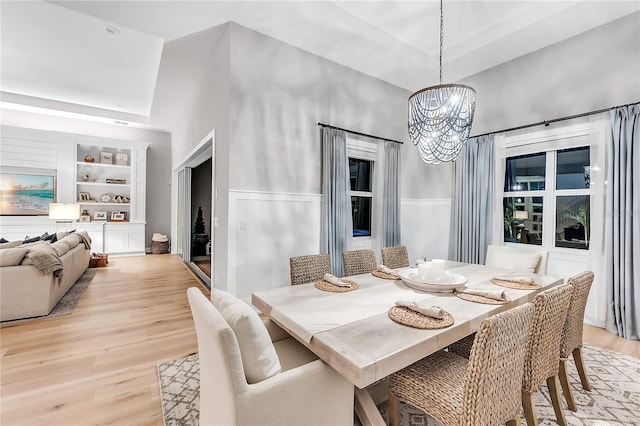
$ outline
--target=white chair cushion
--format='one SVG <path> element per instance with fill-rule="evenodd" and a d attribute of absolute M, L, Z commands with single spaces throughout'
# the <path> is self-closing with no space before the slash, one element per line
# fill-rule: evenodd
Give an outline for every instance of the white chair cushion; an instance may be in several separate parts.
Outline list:
<path fill-rule="evenodd" d="M 501 247 L 492 249 L 490 245 L 490 253 L 487 254 L 487 266 L 491 266 L 508 269 L 517 269 L 520 271 L 534 273 L 540 259 L 540 255 L 534 252 L 528 253 L 523 251 L 511 250 L 508 248 Z"/>
<path fill-rule="evenodd" d="M 281 372 L 281 365 L 275 349 L 266 328 L 256 312 L 247 304 L 229 293 L 213 289 L 212 294 L 212 302 L 235 333 L 240 350 L 245 375 L 248 383 L 258 383 Z"/>

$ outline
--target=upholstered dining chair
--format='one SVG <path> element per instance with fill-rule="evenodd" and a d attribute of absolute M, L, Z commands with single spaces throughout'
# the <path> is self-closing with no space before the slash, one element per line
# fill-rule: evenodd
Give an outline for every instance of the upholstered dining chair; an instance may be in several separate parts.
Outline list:
<path fill-rule="evenodd" d="M 530 332 L 528 337 L 522 386 L 522 403 L 526 421 L 529 426 L 538 425 L 534 401 L 534 395 L 546 380 L 557 421 L 560 426 L 566 426 L 566 421 L 562 409 L 559 392 L 558 373 L 559 369 L 557 365 L 560 357 L 560 343 L 571 296 L 574 289 L 570 284 L 564 284 L 539 293 L 532 301 L 535 309 Z M 450 351 L 464 357 L 470 356 L 470 349 L 471 345 L 470 336 L 455 343 L 449 347 Z"/>
<path fill-rule="evenodd" d="M 585 308 L 590 289 L 594 279 L 594 273 L 590 271 L 585 271 L 569 278 L 568 283 L 574 287 L 574 291 L 572 295 L 565 324 L 564 325 L 560 351 L 559 377 L 563 392 L 569 409 L 573 411 L 577 410 L 575 402 L 569 382 L 566 367 L 566 363 L 572 354 L 580 378 L 583 389 L 590 391 L 591 387 L 585 369 L 582 354 L 582 345 Z"/>
<path fill-rule="evenodd" d="M 389 382 L 389 413 L 390 425 L 395 426 L 399 425 L 399 401 L 406 402 L 425 412 L 445 425 L 494 425 L 507 423 L 512 426 L 518 424 L 520 412 L 520 397 L 527 340 L 534 308 L 530 302 L 520 306 L 485 319 L 476 334 L 470 358 L 465 358 L 451 352 L 439 351 L 391 375 Z"/>
<path fill-rule="evenodd" d="M 393 246 L 391 247 L 385 247 L 381 249 L 382 263 L 389 268 L 393 269 L 407 267 L 410 265 L 406 246 Z"/>
<path fill-rule="evenodd" d="M 485 264 L 487 266 L 506 268 L 516 268 L 520 270 L 528 270 L 537 274 L 545 275 L 547 271 L 548 257 L 549 251 L 538 248 L 523 248 L 510 246 L 488 245 Z"/>
<path fill-rule="evenodd" d="M 322 279 L 326 273 L 331 273 L 331 263 L 329 254 L 315 254 L 313 255 L 308 255 L 292 257 L 290 259 L 290 271 L 291 285 L 297 285 L 316 281 Z"/>
<path fill-rule="evenodd" d="M 344 276 L 350 276 L 368 273 L 370 273 L 376 269 L 377 265 L 374 251 L 369 249 L 361 249 L 357 250 L 354 250 L 343 252 L 342 256 L 343 258 L 343 262 Z"/>
<path fill-rule="evenodd" d="M 250 306 L 229 293 L 213 290 L 211 301 L 206 298 L 198 288 L 192 287 L 187 291 L 196 329 L 200 371 L 200 425 L 290 425 L 295 426 L 312 423 L 320 425 L 353 425 L 354 388 L 352 384 L 308 350 L 270 320 L 262 321 Z"/>

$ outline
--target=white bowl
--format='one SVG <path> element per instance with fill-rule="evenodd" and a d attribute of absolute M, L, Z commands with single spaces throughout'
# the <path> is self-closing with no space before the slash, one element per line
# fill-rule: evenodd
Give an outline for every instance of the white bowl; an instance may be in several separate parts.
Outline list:
<path fill-rule="evenodd" d="M 466 277 L 456 273 L 448 271 L 445 271 L 446 276 L 444 279 L 435 281 L 431 280 L 423 280 L 419 279 L 415 269 L 409 268 L 411 269 L 403 269 L 398 271 L 400 277 L 405 284 L 410 287 L 418 290 L 430 292 L 451 292 L 456 289 L 462 287 L 467 281 Z"/>

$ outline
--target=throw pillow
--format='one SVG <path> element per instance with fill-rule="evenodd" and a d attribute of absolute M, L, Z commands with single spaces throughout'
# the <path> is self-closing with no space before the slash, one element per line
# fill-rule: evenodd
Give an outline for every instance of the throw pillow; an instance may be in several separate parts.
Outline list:
<path fill-rule="evenodd" d="M 245 374 L 248 383 L 258 383 L 281 372 L 281 366 L 275 349 L 266 328 L 256 312 L 247 304 L 229 293 L 213 289 L 212 294 L 212 303 L 220 312 L 235 334 L 238 342 Z"/>
<path fill-rule="evenodd" d="M 56 234 L 57 233 L 49 234 L 46 232 L 40 236 L 41 240 L 46 241 L 48 241 L 52 239 Z"/>
<path fill-rule="evenodd" d="M 0 250 L 0 267 L 11 266 L 15 266 L 20 264 L 25 256 L 29 250 L 28 248 L 16 248 L 18 247 Z"/>
<path fill-rule="evenodd" d="M 0 243 L 5 243 L 9 242 L 9 241 L 3 238 L 0 238 Z"/>
<path fill-rule="evenodd" d="M 25 236 L 25 239 L 23 240 L 23 244 L 30 243 L 42 240 L 40 236 L 33 237 Z"/>

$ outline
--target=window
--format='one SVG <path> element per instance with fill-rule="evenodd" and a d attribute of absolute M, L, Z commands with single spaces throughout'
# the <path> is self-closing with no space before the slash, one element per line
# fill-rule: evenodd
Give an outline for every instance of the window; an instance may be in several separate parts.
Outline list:
<path fill-rule="evenodd" d="M 558 247 L 580 249 L 588 249 L 590 228 L 590 148 L 586 146 L 515 156 L 506 158 L 503 203 L 504 241 L 525 244 L 543 245 L 543 232 L 548 230 L 553 237 L 553 246 Z M 550 215 L 546 215 L 546 210 L 550 210 Z"/>
<path fill-rule="evenodd" d="M 373 194 L 372 190 L 374 161 L 356 158 L 349 158 L 350 185 L 353 227 L 353 237 L 371 236 Z"/>

